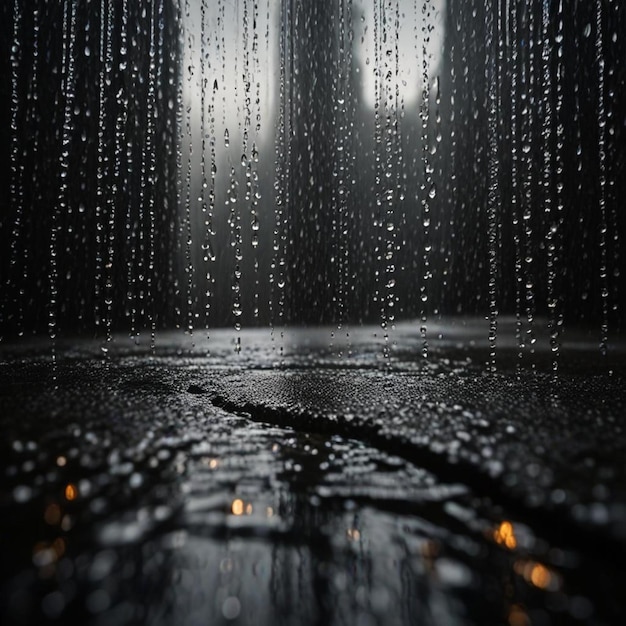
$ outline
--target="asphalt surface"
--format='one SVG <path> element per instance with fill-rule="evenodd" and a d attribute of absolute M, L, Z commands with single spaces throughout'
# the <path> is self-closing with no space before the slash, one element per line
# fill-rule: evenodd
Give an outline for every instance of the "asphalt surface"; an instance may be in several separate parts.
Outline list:
<path fill-rule="evenodd" d="M 158 337 L 156 349 L 117 337 L 104 353 L 100 343 L 83 339 L 58 341 L 54 354 L 44 339 L 5 345 L 0 353 L 1 489 L 0 495 L 1 607 L 3 624 L 514 624 L 622 624 L 625 615 L 626 459 L 624 359 L 618 343 L 606 359 L 582 336 L 572 337 L 553 372 L 553 356 L 540 343 L 520 360 L 515 343 L 501 339 L 496 372 L 484 365 L 490 359 L 479 324 L 436 328 L 428 359 L 422 358 L 421 336 L 411 326 L 401 327 L 387 340 L 375 329 L 348 330 L 213 332 L 210 339 L 172 333 Z"/>

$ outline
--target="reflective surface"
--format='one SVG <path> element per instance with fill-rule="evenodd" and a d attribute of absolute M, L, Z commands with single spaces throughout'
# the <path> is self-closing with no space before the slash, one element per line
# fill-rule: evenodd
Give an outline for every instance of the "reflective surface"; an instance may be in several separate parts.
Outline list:
<path fill-rule="evenodd" d="M 76 341 L 59 351 L 55 368 L 41 343 L 5 349 L 1 365 L 2 465 L 1 537 L 2 623 L 173 624 L 617 624 L 623 611 L 626 500 L 623 462 L 626 440 L 619 420 L 625 399 L 622 370 L 588 375 L 507 370 L 486 377 L 472 360 L 482 348 L 463 351 L 442 340 L 440 354 L 423 363 L 406 359 L 412 344 L 410 328 L 398 329 L 393 354 L 385 360 L 373 327 L 351 334 L 350 357 L 329 332 L 290 331 L 286 337 L 251 331 L 243 335 L 244 351 L 235 353 L 232 333 L 216 333 L 208 347 L 197 340 L 194 348 L 178 335 L 161 338 L 156 355 L 118 339 L 116 352 L 103 361 L 96 343 Z M 468 343 L 471 328 L 457 329 Z M 596 358 L 582 349 L 583 361 Z"/>

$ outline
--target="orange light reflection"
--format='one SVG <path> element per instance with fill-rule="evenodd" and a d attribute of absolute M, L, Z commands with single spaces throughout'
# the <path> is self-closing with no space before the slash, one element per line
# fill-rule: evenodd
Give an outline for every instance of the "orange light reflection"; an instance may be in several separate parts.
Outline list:
<path fill-rule="evenodd" d="M 530 626 L 530 620 L 527 613 L 521 606 L 517 605 L 513 605 L 509 611 L 508 620 L 509 626 Z"/>
<path fill-rule="evenodd" d="M 514 566 L 514 570 L 519 576 L 523 577 L 526 582 L 540 589 L 552 591 L 558 590 L 561 585 L 560 576 L 555 572 L 544 565 L 538 562 L 530 560 L 517 560 Z"/>
<path fill-rule="evenodd" d="M 65 490 L 65 497 L 68 501 L 72 501 L 76 499 L 78 496 L 78 490 L 75 484 L 70 483 L 66 485 Z"/>
<path fill-rule="evenodd" d="M 539 588 L 544 589 L 548 588 L 550 584 L 551 578 L 550 572 L 547 568 L 542 565 L 537 563 L 533 567 L 530 574 L 530 580 L 532 584 Z"/>
<path fill-rule="evenodd" d="M 55 503 L 50 503 L 46 508 L 44 514 L 44 519 L 47 524 L 52 525 L 56 525 L 60 523 L 62 515 L 60 507 Z"/>
<path fill-rule="evenodd" d="M 513 526 L 511 522 L 504 520 L 494 532 L 493 535 L 494 540 L 499 544 L 511 550 L 515 549 L 517 546 L 517 539 L 516 539 Z"/>

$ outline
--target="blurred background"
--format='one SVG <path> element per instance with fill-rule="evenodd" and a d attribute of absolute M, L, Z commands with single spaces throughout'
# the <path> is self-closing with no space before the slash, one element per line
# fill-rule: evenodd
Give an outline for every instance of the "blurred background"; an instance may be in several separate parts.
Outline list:
<path fill-rule="evenodd" d="M 626 152 L 626 12 L 619 2 L 553 2 L 414 0 L 268 1 L 155 0 L 141 5 L 127 1 L 37 0 L 26 8 L 19 2 L 5 2 L 0 10 L 0 134 L 0 179 L 1 335 L 5 339 L 28 333 L 110 335 L 180 327 L 192 332 L 214 327 L 380 323 L 387 328 L 400 319 L 429 319 L 456 315 L 516 316 L 521 337 L 542 317 L 555 333 L 563 326 L 594 325 L 602 342 L 620 325 L 624 269 L 623 243 Z"/>

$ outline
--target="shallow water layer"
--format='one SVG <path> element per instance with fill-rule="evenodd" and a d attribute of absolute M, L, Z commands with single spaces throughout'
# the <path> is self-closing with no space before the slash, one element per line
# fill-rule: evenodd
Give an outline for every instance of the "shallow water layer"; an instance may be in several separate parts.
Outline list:
<path fill-rule="evenodd" d="M 240 335 L 242 350 L 232 332 L 218 331 L 209 340 L 173 335 L 160 338 L 154 355 L 141 344 L 115 340 L 104 359 L 98 343 L 80 340 L 58 345 L 53 367 L 48 347 L 37 341 L 3 349 L 0 374 L 2 428 L 1 567 L 2 623 L 177 624 L 618 624 L 626 608 L 623 601 L 626 512 L 625 436 L 622 425 L 626 395 L 619 348 L 609 365 L 578 339 L 568 365 L 556 376 L 540 343 L 532 367 L 516 368 L 517 352 L 503 350 L 500 371 L 485 375 L 480 332 L 446 326 L 428 361 L 418 360 L 420 334 L 399 328 L 390 351 L 373 327 L 352 331 L 249 331 Z"/>

